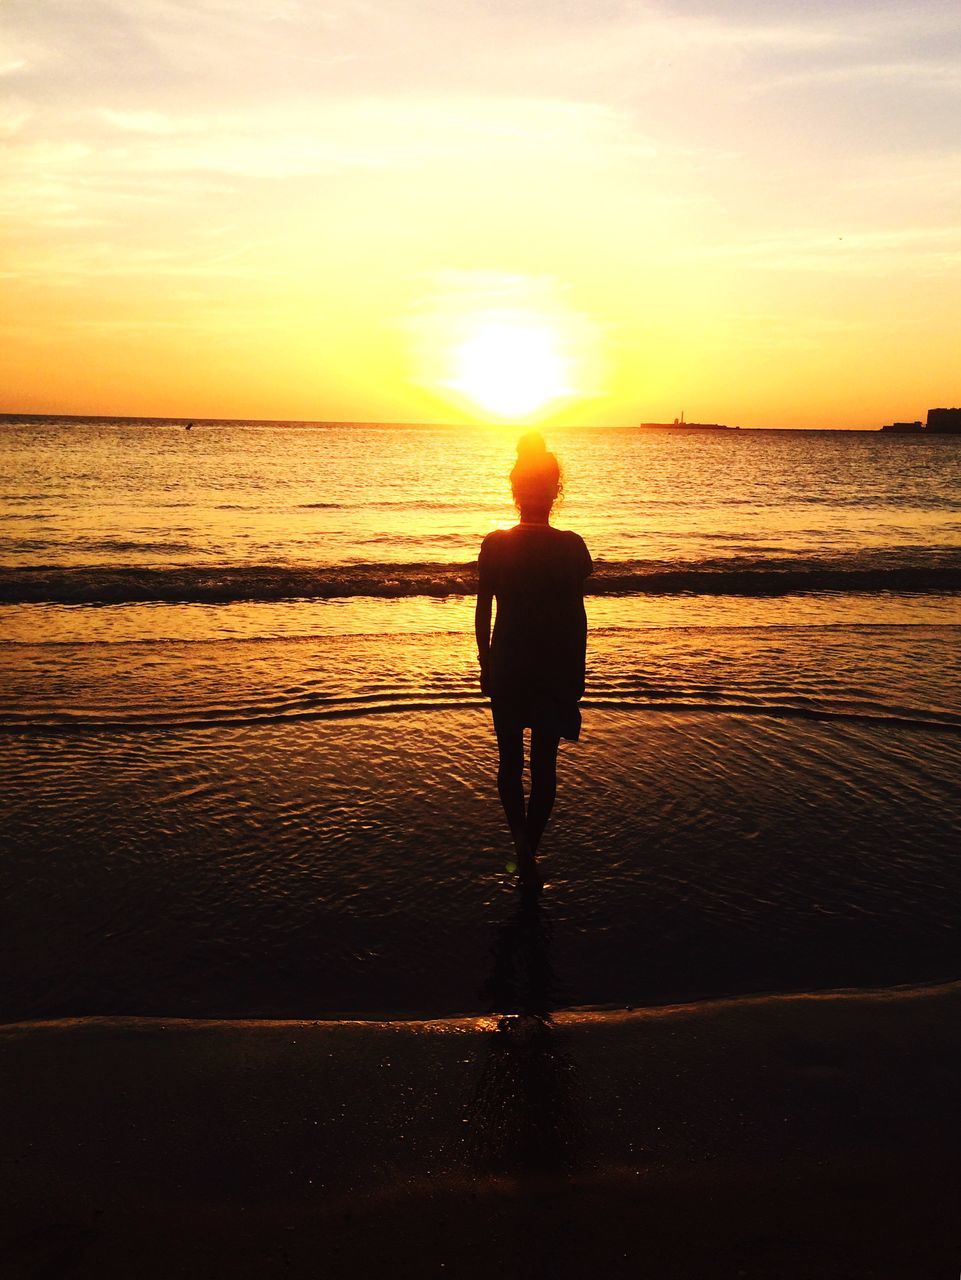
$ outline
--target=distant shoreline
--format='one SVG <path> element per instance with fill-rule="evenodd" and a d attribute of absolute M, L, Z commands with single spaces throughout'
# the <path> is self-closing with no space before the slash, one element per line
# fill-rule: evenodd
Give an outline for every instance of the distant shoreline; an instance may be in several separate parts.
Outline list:
<path fill-rule="evenodd" d="M 723 424 L 715 423 L 680 422 L 675 421 L 671 423 L 643 422 L 638 424 L 639 429 L 652 430 L 657 430 L 661 429 L 675 431 L 691 430 L 700 431 L 722 431 L 741 430 L 740 426 L 731 427 Z"/>

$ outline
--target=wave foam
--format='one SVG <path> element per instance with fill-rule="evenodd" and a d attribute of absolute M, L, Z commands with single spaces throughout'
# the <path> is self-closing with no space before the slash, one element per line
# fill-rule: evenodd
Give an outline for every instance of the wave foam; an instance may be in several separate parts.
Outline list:
<path fill-rule="evenodd" d="M 477 588 L 474 563 L 371 563 L 335 566 L 139 566 L 15 567 L 0 570 L 0 604 L 50 603 L 101 605 L 157 602 L 180 603 L 219 603 L 368 596 L 386 598 L 469 595 Z M 883 552 L 844 560 L 760 560 L 738 559 L 684 563 L 641 561 L 600 562 L 587 584 L 587 594 L 674 594 L 772 596 L 808 592 L 889 592 L 940 593 L 961 591 L 961 553 L 932 553 L 922 562 L 890 561 Z"/>

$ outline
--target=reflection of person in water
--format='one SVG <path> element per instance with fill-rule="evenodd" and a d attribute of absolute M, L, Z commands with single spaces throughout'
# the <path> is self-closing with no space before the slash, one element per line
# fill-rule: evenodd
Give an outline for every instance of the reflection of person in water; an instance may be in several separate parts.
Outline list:
<path fill-rule="evenodd" d="M 479 557 L 479 582 L 475 621 L 482 691 L 490 696 L 499 752 L 498 788 L 513 840 L 522 886 L 539 884 L 536 855 L 556 794 L 556 757 L 560 738 L 577 741 L 581 723 L 579 701 L 583 693 L 586 640 L 586 618 L 583 600 L 585 578 L 592 572 L 592 560 L 582 537 L 550 526 L 550 513 L 562 487 L 559 464 L 538 433 L 531 432 L 521 438 L 510 482 L 521 521 L 512 529 L 495 531 L 484 538 Z M 522 777 L 524 764 L 523 729 L 531 729 L 530 763 L 531 787 L 526 811 Z M 498 602 L 492 638 L 490 628 L 493 597 Z"/>
<path fill-rule="evenodd" d="M 575 1168 L 581 1161 L 584 1138 L 580 1078 L 576 1062 L 565 1050 L 563 1031 L 558 1035 L 550 1014 L 554 1001 L 566 997 L 558 988 L 550 959 L 551 926 L 536 890 L 522 893 L 512 916 L 496 927 L 493 952 L 493 969 L 483 991 L 491 1011 L 499 1015 L 488 1041 L 488 1057 L 455 1139 L 463 1158 L 475 1170 L 518 1174 Z"/>

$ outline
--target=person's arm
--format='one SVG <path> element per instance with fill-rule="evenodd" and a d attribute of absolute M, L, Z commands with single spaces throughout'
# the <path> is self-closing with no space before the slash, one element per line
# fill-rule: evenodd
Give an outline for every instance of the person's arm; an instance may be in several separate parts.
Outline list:
<path fill-rule="evenodd" d="M 583 577 L 585 578 L 591 575 L 594 570 L 593 560 L 587 547 L 583 540 L 581 540 Z"/>
<path fill-rule="evenodd" d="M 480 686 L 483 694 L 489 695 L 489 666 L 490 638 L 493 592 L 488 585 L 481 583 L 478 588 L 475 610 L 475 631 L 480 669 Z"/>
<path fill-rule="evenodd" d="M 493 591 L 491 557 L 493 553 L 493 538 L 489 535 L 482 544 L 478 558 L 478 587 L 475 611 L 475 633 L 480 671 L 480 686 L 483 694 L 489 696 L 489 664 Z"/>
<path fill-rule="evenodd" d="M 593 573 L 594 567 L 592 558 L 584 540 L 578 534 L 573 534 L 572 538 L 575 572 L 578 579 L 582 582 Z"/>

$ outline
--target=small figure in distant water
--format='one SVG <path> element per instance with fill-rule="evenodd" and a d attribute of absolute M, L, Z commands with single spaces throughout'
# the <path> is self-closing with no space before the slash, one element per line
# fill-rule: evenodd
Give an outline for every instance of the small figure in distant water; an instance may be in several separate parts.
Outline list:
<path fill-rule="evenodd" d="M 541 884 L 535 857 L 555 800 L 558 740 L 578 740 L 581 724 L 579 701 L 583 694 L 587 629 L 583 583 L 594 567 L 588 549 L 580 535 L 550 526 L 550 513 L 562 487 L 559 464 L 538 432 L 530 432 L 521 438 L 510 484 L 521 521 L 511 529 L 494 531 L 483 540 L 478 561 L 479 580 L 475 624 L 482 691 L 490 697 L 499 753 L 498 788 L 513 840 L 521 888 L 537 888 Z M 530 756 L 531 790 L 525 811 L 523 729 L 531 729 Z M 494 630 L 491 638 L 492 599 L 497 601 Z"/>
<path fill-rule="evenodd" d="M 189 431 L 192 430 L 194 424 L 195 423 L 191 422 L 186 425 L 185 430 Z"/>

